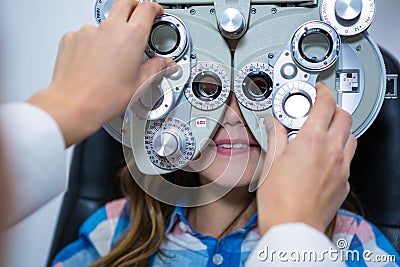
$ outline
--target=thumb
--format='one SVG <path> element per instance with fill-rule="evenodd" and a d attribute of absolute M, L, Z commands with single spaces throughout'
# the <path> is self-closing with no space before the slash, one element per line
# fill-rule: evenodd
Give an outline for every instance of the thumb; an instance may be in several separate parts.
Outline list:
<path fill-rule="evenodd" d="M 273 162 L 272 161 L 275 156 L 279 156 L 284 150 L 285 149 L 288 142 L 287 132 L 284 126 L 271 116 L 269 116 L 265 118 L 264 122 L 266 129 L 268 133 L 268 145 L 267 158 L 271 156 L 271 163 Z"/>
<path fill-rule="evenodd" d="M 253 192 L 258 189 L 263 184 L 269 173 L 273 164 L 275 157 L 280 155 L 284 150 L 288 144 L 287 133 L 285 127 L 281 125 L 278 121 L 273 118 L 273 116 L 267 116 L 264 120 L 265 127 L 267 131 L 268 137 L 268 146 L 266 155 L 264 159 L 260 175 L 257 179 L 252 180 L 249 186 L 249 192 Z"/>
<path fill-rule="evenodd" d="M 177 71 L 178 70 L 178 66 L 174 60 L 167 58 L 160 57 L 156 57 L 148 60 L 144 62 L 141 66 L 139 71 L 140 75 L 138 80 L 140 85 L 144 84 L 144 83 L 148 84 L 152 83 L 155 79 L 161 78 L 166 75 L 170 75 Z"/>

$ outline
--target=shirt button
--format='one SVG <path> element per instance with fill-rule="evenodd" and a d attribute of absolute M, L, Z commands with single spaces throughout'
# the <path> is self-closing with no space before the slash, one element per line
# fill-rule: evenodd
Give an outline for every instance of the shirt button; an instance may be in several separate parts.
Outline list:
<path fill-rule="evenodd" d="M 180 222 L 179 223 L 179 228 L 184 232 L 186 232 L 186 226 L 184 222 L 182 221 Z"/>
<path fill-rule="evenodd" d="M 216 265 L 221 265 L 223 262 L 223 256 L 220 254 L 215 254 L 212 259 L 213 259 L 213 263 Z"/>

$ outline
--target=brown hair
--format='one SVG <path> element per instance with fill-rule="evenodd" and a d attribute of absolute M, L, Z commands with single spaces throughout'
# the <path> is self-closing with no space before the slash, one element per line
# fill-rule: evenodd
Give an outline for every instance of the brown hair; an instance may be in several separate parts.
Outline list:
<path fill-rule="evenodd" d="M 133 179 L 127 167 L 121 172 L 121 185 L 123 193 L 127 199 L 130 210 L 130 229 L 117 245 L 113 248 L 109 254 L 92 264 L 92 267 L 108 266 L 113 267 L 123 267 L 127 266 L 134 267 L 141 267 L 148 266 L 150 256 L 158 251 L 164 236 L 165 229 L 171 215 L 175 207 L 158 201 L 150 196 L 139 187 Z M 190 173 L 179 170 L 178 171 L 162 176 L 169 181 L 182 186 L 191 187 L 199 184 L 198 174 L 194 173 Z M 151 180 L 151 175 L 145 178 Z"/>
<path fill-rule="evenodd" d="M 164 233 L 166 226 L 175 207 L 161 202 L 151 197 L 138 186 L 132 177 L 127 166 L 121 173 L 121 184 L 122 190 L 127 199 L 130 210 L 130 228 L 115 247 L 111 251 L 111 252 L 91 265 L 91 267 L 98 267 L 102 266 L 111 267 L 144 267 L 149 265 L 149 259 L 155 252 L 160 252 L 161 257 L 169 257 L 158 250 L 164 238 Z M 191 172 L 185 172 L 181 170 L 169 174 L 163 175 L 165 179 L 173 183 L 183 186 L 191 187 L 200 185 L 198 174 Z M 241 214 L 251 205 L 250 201 L 243 210 L 231 223 L 218 238 L 221 238 L 226 235 L 239 219 Z M 336 223 L 336 215 L 326 229 L 325 234 L 332 240 Z M 152 176 L 145 177 L 150 181 Z M 251 211 L 254 215 L 255 210 Z"/>

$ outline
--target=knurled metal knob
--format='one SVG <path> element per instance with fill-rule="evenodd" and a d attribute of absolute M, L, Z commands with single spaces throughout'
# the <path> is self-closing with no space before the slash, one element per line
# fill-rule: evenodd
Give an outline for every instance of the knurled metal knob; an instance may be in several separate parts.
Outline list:
<path fill-rule="evenodd" d="M 180 150 L 180 144 L 183 142 L 180 142 L 179 133 L 170 129 L 166 130 L 165 130 L 158 134 L 154 137 L 153 146 L 154 151 L 160 156 L 163 157 L 169 157 L 173 155 L 179 150 Z"/>
<path fill-rule="evenodd" d="M 221 12 L 219 20 L 219 26 L 221 34 L 225 37 L 231 39 L 235 39 L 239 38 L 245 33 L 246 29 L 246 22 L 245 18 L 242 13 L 238 10 L 234 8 L 226 8 L 225 10 Z"/>
<path fill-rule="evenodd" d="M 354 20 L 360 16 L 363 7 L 362 0 L 336 0 L 335 7 L 335 12 L 337 17 L 343 20 L 349 21 Z"/>

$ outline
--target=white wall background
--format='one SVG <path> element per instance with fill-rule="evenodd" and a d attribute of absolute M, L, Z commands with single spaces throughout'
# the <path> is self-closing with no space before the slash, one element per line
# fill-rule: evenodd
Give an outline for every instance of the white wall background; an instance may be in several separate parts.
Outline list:
<path fill-rule="evenodd" d="M 377 10 L 376 16 L 372 25 L 369 30 L 370 33 L 378 44 L 387 50 L 399 60 L 400 60 L 400 0 L 376 0 Z"/>
<path fill-rule="evenodd" d="M 66 1 L 48 0 L 2 0 L 0 12 L 0 87 L 3 91 L 0 103 L 12 101 L 23 101 L 39 89 L 48 86 L 51 77 L 59 40 L 66 31 L 77 30 L 84 24 L 94 24 L 93 12 L 94 0 L 70 0 Z M 10 242 L 8 246 L 9 254 L 5 267 L 20 267 L 24 266 L 39 267 L 45 265 L 60 203 L 60 196 L 36 213 L 8 231 Z M 377 0 L 377 15 L 370 31 L 375 40 L 400 60 L 400 19 L 399 15 L 400 9 L 400 0 Z"/>
<path fill-rule="evenodd" d="M 25 100 L 36 91 L 47 86 L 51 80 L 53 67 L 60 39 L 65 32 L 79 29 L 83 24 L 95 24 L 93 16 L 94 0 L 70 0 L 66 1 L 54 0 L 2 0 L 0 11 L 0 86 L 2 91 L 0 102 L 21 101 Z M 8 259 L 0 259 L 5 267 L 20 267 L 24 266 L 37 267 L 45 266 L 50 248 L 52 236 L 55 229 L 55 225 L 61 200 L 61 196 L 49 203 L 34 214 L 6 232 L 9 242 L 7 243 Z"/>

